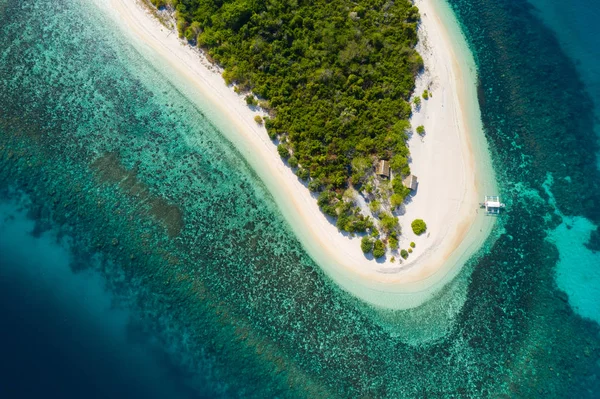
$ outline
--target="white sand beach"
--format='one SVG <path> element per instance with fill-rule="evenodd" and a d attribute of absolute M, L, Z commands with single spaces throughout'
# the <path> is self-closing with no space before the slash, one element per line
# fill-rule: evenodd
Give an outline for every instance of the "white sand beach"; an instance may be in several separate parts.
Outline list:
<path fill-rule="evenodd" d="M 481 246 L 491 231 L 494 219 L 483 215 L 477 206 L 485 194 L 495 194 L 495 181 L 482 129 L 476 95 L 474 61 L 446 4 L 439 0 L 416 0 L 422 16 L 418 49 L 424 59 L 425 71 L 418 79 L 415 93 L 421 94 L 425 88 L 429 89 L 432 98 L 422 101 L 421 109 L 414 113 L 411 123 L 415 126 L 424 125 L 426 133 L 424 137 L 414 134 L 409 141 L 412 171 L 419 179 L 418 189 L 400 217 L 402 229 L 401 248 L 407 248 L 411 241 L 417 243 L 414 251 L 406 261 L 390 263 L 391 253 L 382 261 L 368 260 L 360 250 L 360 237 L 352 238 L 339 232 L 324 216 L 308 190 L 282 161 L 264 128 L 254 121 L 256 113 L 247 107 L 244 98 L 225 85 L 218 68 L 212 65 L 196 50 L 181 41 L 176 34 L 160 24 L 137 0 L 110 0 L 108 4 L 116 18 L 146 50 L 161 58 L 176 78 L 174 84 L 186 86 L 186 92 L 195 91 L 202 100 L 201 106 L 209 106 L 220 121 L 215 123 L 246 158 L 270 190 L 281 210 L 309 254 L 337 284 L 350 293 L 374 305 L 387 308 L 409 308 L 421 304 L 460 271 L 461 267 Z M 417 237 L 412 233 L 410 222 L 416 218 L 424 218 L 428 227 L 427 233 Z"/>

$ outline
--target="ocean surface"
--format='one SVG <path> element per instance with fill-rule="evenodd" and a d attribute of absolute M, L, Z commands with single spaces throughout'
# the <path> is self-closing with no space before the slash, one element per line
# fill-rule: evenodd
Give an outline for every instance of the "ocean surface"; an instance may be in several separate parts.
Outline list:
<path fill-rule="evenodd" d="M 480 257 L 468 263 L 453 283 L 421 308 L 396 312 L 372 309 L 339 289 L 306 254 L 261 181 L 208 117 L 160 74 L 126 39 L 93 0 L 0 0 L 0 398 L 59 398 L 346 397 L 453 397 L 594 398 L 600 396 L 600 205 L 599 133 L 600 5 L 590 0 L 449 0 L 477 62 L 482 119 L 507 212 L 499 218 L 494 236 Z M 458 284 L 467 284 L 467 297 L 459 311 L 447 310 L 453 306 Z"/>

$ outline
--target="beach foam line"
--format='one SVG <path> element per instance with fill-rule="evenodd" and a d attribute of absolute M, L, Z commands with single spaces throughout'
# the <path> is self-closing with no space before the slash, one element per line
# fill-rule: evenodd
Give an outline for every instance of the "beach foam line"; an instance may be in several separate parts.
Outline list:
<path fill-rule="evenodd" d="M 143 55 L 166 71 L 165 76 L 188 97 L 198 105 L 250 163 L 272 194 L 278 206 L 310 256 L 318 263 L 330 278 L 351 294 L 373 305 L 385 308 L 402 309 L 418 306 L 433 295 L 459 272 L 463 264 L 483 245 L 493 226 L 493 219 L 476 212 L 478 203 L 484 194 L 495 193 L 495 181 L 481 124 L 476 94 L 474 61 L 451 11 L 445 3 L 432 0 L 417 0 L 422 16 L 420 35 L 426 37 L 426 50 L 423 55 L 427 70 L 432 82 L 432 96 L 415 118 L 423 118 L 427 133 L 421 145 L 414 136 L 409 143 L 414 159 L 411 166 L 419 175 L 419 191 L 400 218 L 403 229 L 402 243 L 405 248 L 409 241 L 416 241 L 415 253 L 405 263 L 378 262 L 366 259 L 360 248 L 360 237 L 351 238 L 341 233 L 325 218 L 308 190 L 281 160 L 265 129 L 254 121 L 256 113 L 247 107 L 244 98 L 225 85 L 218 68 L 207 61 L 199 51 L 182 42 L 176 34 L 163 26 L 136 0 L 111 0 L 100 5 L 107 8 Z M 429 234 L 417 238 L 410 229 L 410 219 L 417 214 L 428 223 Z"/>

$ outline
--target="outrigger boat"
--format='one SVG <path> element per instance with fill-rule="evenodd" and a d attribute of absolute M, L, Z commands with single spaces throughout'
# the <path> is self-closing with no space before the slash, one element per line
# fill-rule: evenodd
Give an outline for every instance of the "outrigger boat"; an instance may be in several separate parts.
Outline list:
<path fill-rule="evenodd" d="M 497 215 L 500 213 L 501 209 L 505 208 L 505 204 L 500 202 L 500 200 L 499 196 L 485 196 L 485 199 L 483 203 L 480 203 L 480 207 L 485 209 L 487 214 L 490 215 Z"/>

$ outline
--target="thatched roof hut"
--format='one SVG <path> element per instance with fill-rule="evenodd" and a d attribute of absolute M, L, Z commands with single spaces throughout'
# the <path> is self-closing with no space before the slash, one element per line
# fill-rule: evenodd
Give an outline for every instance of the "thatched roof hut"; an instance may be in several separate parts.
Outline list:
<path fill-rule="evenodd" d="M 415 190 L 417 189 L 418 181 L 417 176 L 410 174 L 412 175 L 407 176 L 403 181 L 404 186 L 414 191 Z"/>
<path fill-rule="evenodd" d="M 390 176 L 390 169 L 389 162 L 385 160 L 380 160 L 377 166 L 376 170 L 376 174 L 383 177 L 389 178 Z"/>

